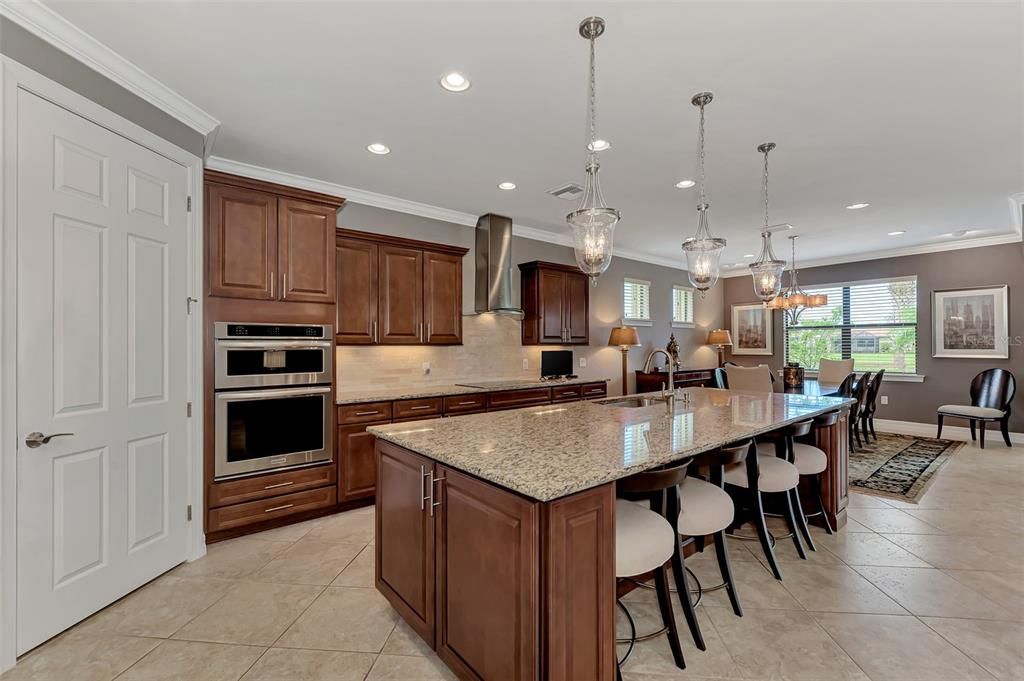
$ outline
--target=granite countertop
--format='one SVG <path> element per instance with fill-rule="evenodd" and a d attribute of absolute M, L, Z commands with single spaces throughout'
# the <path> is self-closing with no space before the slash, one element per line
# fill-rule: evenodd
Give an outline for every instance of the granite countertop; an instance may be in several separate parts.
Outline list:
<path fill-rule="evenodd" d="M 369 427 L 367 432 L 434 460 L 540 501 L 549 501 L 752 436 L 841 407 L 852 399 L 777 393 L 757 393 L 700 388 L 685 390 L 691 397 L 689 405 L 678 399 L 671 414 L 663 401 L 647 407 L 627 408 L 605 404 L 622 398 L 538 406 L 524 409 Z"/>
<path fill-rule="evenodd" d="M 446 384 L 386 389 L 375 389 L 352 391 L 336 390 L 336 401 L 337 405 L 422 398 L 534 388 L 606 382 L 610 379 L 576 378 L 577 379 L 537 380 L 527 380 L 509 379 L 500 385 L 485 387 L 472 387 L 464 385 Z M 479 379 L 478 381 L 466 380 L 465 383 L 484 383 L 495 379 Z"/>

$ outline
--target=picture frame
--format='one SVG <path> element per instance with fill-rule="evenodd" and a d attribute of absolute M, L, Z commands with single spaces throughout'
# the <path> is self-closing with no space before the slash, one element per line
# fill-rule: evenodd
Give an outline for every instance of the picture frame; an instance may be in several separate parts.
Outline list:
<path fill-rule="evenodd" d="M 764 355 L 769 356 L 774 354 L 773 345 L 774 330 L 772 310 L 759 303 L 749 304 L 733 304 L 731 310 L 732 314 L 731 331 L 733 344 L 730 349 L 732 355 Z"/>
<path fill-rule="evenodd" d="M 933 358 L 1009 359 L 1009 326 L 1008 285 L 937 290 L 932 291 L 932 330 Z"/>

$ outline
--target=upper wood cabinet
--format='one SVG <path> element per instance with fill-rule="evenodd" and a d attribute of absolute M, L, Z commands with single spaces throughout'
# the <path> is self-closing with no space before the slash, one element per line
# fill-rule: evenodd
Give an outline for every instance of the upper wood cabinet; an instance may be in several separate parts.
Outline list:
<path fill-rule="evenodd" d="M 338 228 L 336 235 L 337 325 L 336 340 L 337 344 L 448 345 L 462 343 L 462 260 L 468 249 Z"/>
<path fill-rule="evenodd" d="M 205 174 L 207 249 L 207 274 L 210 296 L 303 302 L 334 303 L 336 290 L 334 234 L 337 211 L 344 201 L 340 198 L 207 170 Z"/>
<path fill-rule="evenodd" d="M 586 276 L 575 267 L 553 263 L 533 261 L 520 264 L 521 276 L 521 298 L 524 314 L 522 325 L 522 344 L 527 345 L 564 345 L 577 344 L 584 345 L 589 343 L 589 284 Z"/>

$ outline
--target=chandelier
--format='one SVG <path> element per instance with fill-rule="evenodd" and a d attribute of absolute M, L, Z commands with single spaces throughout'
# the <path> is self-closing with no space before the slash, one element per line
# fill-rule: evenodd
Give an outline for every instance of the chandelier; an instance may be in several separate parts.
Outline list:
<path fill-rule="evenodd" d="M 785 262 L 777 258 L 772 247 L 772 233 L 769 225 L 768 170 L 768 153 L 776 147 L 775 142 L 766 142 L 756 148 L 764 157 L 763 189 L 764 211 L 764 226 L 761 233 L 762 241 L 761 251 L 756 261 L 749 265 L 753 281 L 754 290 L 759 299 L 766 302 L 774 299 L 780 294 L 782 286 L 782 277 L 785 267 Z"/>
<path fill-rule="evenodd" d="M 713 100 L 713 94 L 709 92 L 702 92 L 693 96 L 691 103 L 699 109 L 699 174 L 700 194 L 697 209 L 699 218 L 697 231 L 694 236 L 685 240 L 682 244 L 682 248 L 686 255 L 689 282 L 703 295 L 716 284 L 720 274 L 720 256 L 726 245 L 726 239 L 713 237 L 709 227 L 707 213 L 709 205 L 706 200 L 705 175 L 705 106 Z"/>
<path fill-rule="evenodd" d="M 607 270 L 612 258 L 614 229 L 621 216 L 618 210 L 606 205 L 601 191 L 599 179 L 599 165 L 596 159 L 597 152 L 608 147 L 601 143 L 596 134 L 596 86 L 595 41 L 605 31 L 605 20 L 600 17 L 588 17 L 579 24 L 579 34 L 589 42 L 588 121 L 585 189 L 578 208 L 567 215 L 566 220 L 573 234 L 575 257 L 580 270 L 590 278 L 592 283 L 596 286 L 598 276 Z"/>
<path fill-rule="evenodd" d="M 803 309 L 821 307 L 827 305 L 828 299 L 825 294 L 806 294 L 800 287 L 798 283 L 798 272 L 795 262 L 795 243 L 798 235 L 789 236 L 792 247 L 792 263 L 790 273 L 790 285 L 786 290 L 765 304 L 767 308 L 784 310 L 788 321 L 789 325 L 796 325 Z"/>

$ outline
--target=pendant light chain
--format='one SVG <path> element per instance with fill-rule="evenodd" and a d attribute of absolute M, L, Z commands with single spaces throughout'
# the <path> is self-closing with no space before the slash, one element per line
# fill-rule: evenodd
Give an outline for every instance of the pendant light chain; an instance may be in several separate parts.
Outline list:
<path fill-rule="evenodd" d="M 766 148 L 763 154 L 764 158 L 764 172 L 763 176 L 764 198 L 764 224 L 766 232 L 769 225 L 769 183 L 768 154 L 770 149 Z"/>
<path fill-rule="evenodd" d="M 705 104 L 701 103 L 699 107 L 699 137 L 698 141 L 699 147 L 699 181 L 700 191 L 699 189 L 700 204 L 706 208 L 705 169 Z M 699 205 L 698 209 L 701 210 Z"/>
<path fill-rule="evenodd" d="M 589 39 L 589 71 L 588 94 L 588 114 L 589 136 L 586 147 L 588 150 L 588 164 L 594 162 L 596 153 L 595 145 L 596 139 L 596 38 L 592 35 Z"/>

